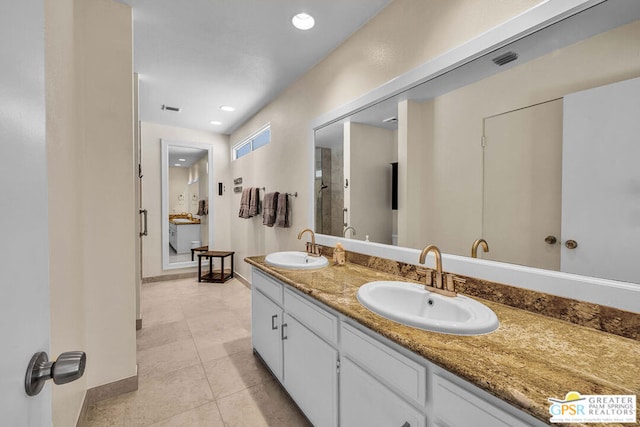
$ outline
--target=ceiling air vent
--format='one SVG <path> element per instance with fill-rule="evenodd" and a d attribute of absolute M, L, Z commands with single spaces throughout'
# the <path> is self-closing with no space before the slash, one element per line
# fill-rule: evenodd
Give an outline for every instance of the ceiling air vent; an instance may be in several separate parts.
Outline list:
<path fill-rule="evenodd" d="M 496 65 L 501 66 L 502 66 L 517 59 L 518 59 L 518 54 L 512 51 L 503 54 L 492 59 L 492 60 Z"/>
<path fill-rule="evenodd" d="M 177 107 L 173 107 L 169 106 L 163 104 L 161 107 L 162 110 L 176 112 L 180 112 L 181 110 L 181 109 Z"/>

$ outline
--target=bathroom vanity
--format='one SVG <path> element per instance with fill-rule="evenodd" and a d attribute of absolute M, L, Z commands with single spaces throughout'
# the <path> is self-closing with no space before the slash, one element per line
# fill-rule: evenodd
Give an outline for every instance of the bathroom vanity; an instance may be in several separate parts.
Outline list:
<path fill-rule="evenodd" d="M 489 335 L 459 336 L 435 333 L 404 326 L 381 317 L 363 307 L 356 299 L 357 290 L 363 283 L 379 280 L 399 280 L 398 276 L 350 263 L 309 271 L 287 270 L 267 265 L 262 256 L 244 259 L 252 266 L 252 337 L 254 349 L 313 424 L 317 426 L 475 426 L 540 426 L 549 424 L 549 398 L 563 398 L 567 392 L 575 390 L 583 394 L 637 394 L 640 389 L 640 345 L 637 341 L 598 331 L 489 301 L 481 301 L 498 314 L 501 328 Z"/>
<path fill-rule="evenodd" d="M 191 241 L 200 241 L 201 239 L 200 223 L 188 222 L 176 222 L 175 220 L 169 221 L 169 245 L 179 254 L 189 253 L 191 248 Z"/>

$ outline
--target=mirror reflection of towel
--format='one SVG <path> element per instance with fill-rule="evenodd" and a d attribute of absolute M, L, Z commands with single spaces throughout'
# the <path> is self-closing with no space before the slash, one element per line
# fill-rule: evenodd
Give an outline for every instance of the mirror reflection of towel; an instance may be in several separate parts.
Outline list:
<path fill-rule="evenodd" d="M 242 192 L 240 204 L 239 217 L 242 218 L 246 218 L 244 219 L 250 218 L 249 212 L 250 208 L 251 188 L 245 188 Z"/>
<path fill-rule="evenodd" d="M 289 220 L 289 216 L 288 195 L 285 193 L 279 193 L 277 200 L 277 211 L 275 225 L 278 227 L 289 227 L 290 225 Z"/>
<path fill-rule="evenodd" d="M 202 216 L 207 215 L 208 213 L 208 202 L 206 199 L 202 199 L 201 201 L 200 199 L 198 206 L 198 210 L 197 215 Z"/>
<path fill-rule="evenodd" d="M 276 221 L 277 207 L 279 192 L 274 192 L 265 194 L 263 204 L 263 225 L 270 227 L 273 227 Z"/>

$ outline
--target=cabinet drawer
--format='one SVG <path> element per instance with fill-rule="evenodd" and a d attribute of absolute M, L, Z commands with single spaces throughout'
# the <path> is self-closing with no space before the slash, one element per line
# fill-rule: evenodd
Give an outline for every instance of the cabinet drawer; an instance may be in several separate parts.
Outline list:
<path fill-rule="evenodd" d="M 297 295 L 289 289 L 285 289 L 284 294 L 284 305 L 288 313 L 324 339 L 337 346 L 338 321 L 337 317 L 314 304 Z"/>
<path fill-rule="evenodd" d="M 399 427 L 403 426 L 418 427 L 424 427 L 426 423 L 425 416 L 356 365 L 348 357 L 342 358 L 341 369 L 340 394 L 341 407 L 340 420 L 342 426 L 362 426 Z"/>
<path fill-rule="evenodd" d="M 341 333 L 341 346 L 344 352 L 360 365 L 368 370 L 384 382 L 420 406 L 424 406 L 426 398 L 426 368 L 347 324 L 342 324 Z"/>
<path fill-rule="evenodd" d="M 253 267 L 252 272 L 252 288 L 259 290 L 275 302 L 281 305 L 283 304 L 283 285 L 277 281 L 269 277 Z"/>
<path fill-rule="evenodd" d="M 467 391 L 455 384 L 437 375 L 433 376 L 434 393 L 433 400 L 436 419 L 451 427 L 462 427 L 471 425 L 479 427 L 526 427 L 531 425 L 518 419 L 504 411 Z"/>

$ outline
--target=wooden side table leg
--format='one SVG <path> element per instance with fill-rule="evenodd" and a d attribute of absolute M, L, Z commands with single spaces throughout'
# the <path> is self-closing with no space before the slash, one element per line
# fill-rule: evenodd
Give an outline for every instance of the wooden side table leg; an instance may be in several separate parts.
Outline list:
<path fill-rule="evenodd" d="M 234 276 L 234 254 L 231 254 L 231 271 L 230 278 L 233 278 Z"/>
<path fill-rule="evenodd" d="M 198 254 L 198 282 L 201 282 L 201 256 L 202 255 Z"/>
<path fill-rule="evenodd" d="M 220 278 L 220 282 L 223 283 L 224 281 L 224 259 L 225 257 L 223 256 L 219 258 L 221 259 L 221 267 Z"/>
<path fill-rule="evenodd" d="M 213 257 L 209 257 L 209 280 L 211 280 L 213 279 L 213 275 L 212 266 Z"/>

